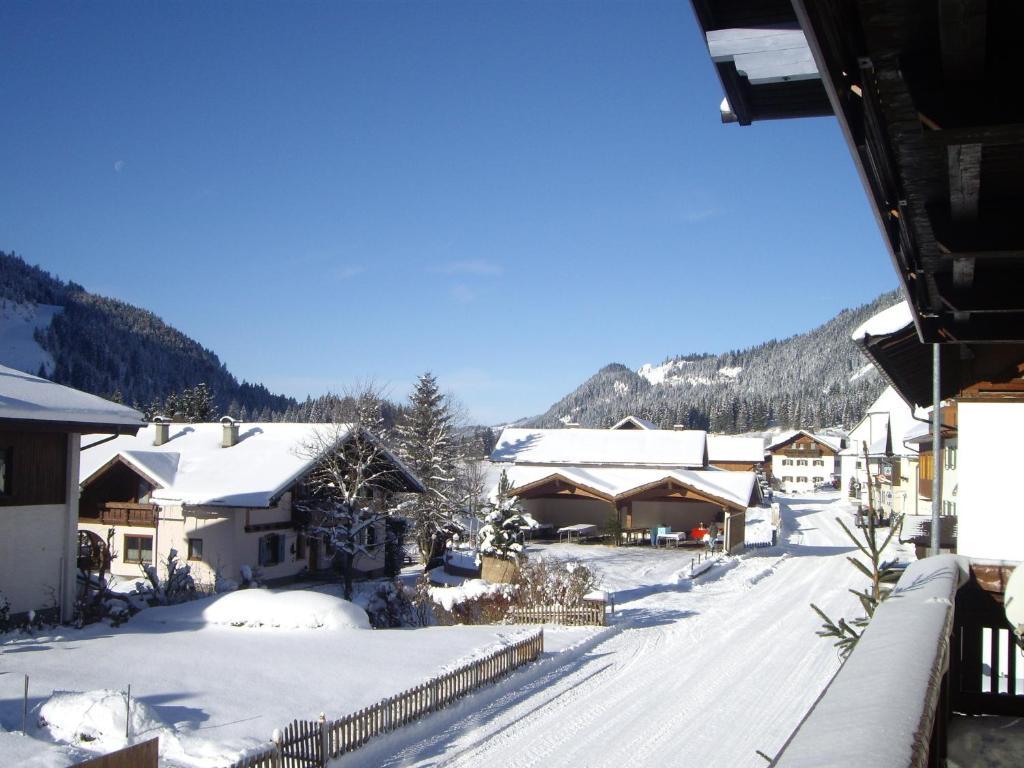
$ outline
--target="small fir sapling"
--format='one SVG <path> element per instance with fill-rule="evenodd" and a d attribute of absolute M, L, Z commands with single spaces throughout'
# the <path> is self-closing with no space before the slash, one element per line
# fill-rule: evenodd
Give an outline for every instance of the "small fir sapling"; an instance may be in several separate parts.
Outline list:
<path fill-rule="evenodd" d="M 169 552 L 164 566 L 166 575 L 162 580 L 155 565 L 147 565 L 142 568 L 149 583 L 140 581 L 136 583 L 135 593 L 151 605 L 171 605 L 194 599 L 197 595 L 197 589 L 189 565 L 182 565 L 178 559 L 178 552 L 172 548 Z"/>
<path fill-rule="evenodd" d="M 485 524 L 478 533 L 478 550 L 481 555 L 487 555 L 508 560 L 520 560 L 524 552 L 523 540 L 525 531 L 536 527 L 537 523 L 529 514 L 522 511 L 518 498 L 510 494 L 513 486 L 503 470 L 499 480 L 496 499 L 489 505 L 490 511 L 485 518 Z"/>
<path fill-rule="evenodd" d="M 848 556 L 848 561 L 859 571 L 869 579 L 869 585 L 862 590 L 848 590 L 858 598 L 864 611 L 864 616 L 848 621 L 842 617 L 834 621 L 827 614 L 814 604 L 810 606 L 823 621 L 822 628 L 815 633 L 824 638 L 835 638 L 834 645 L 843 659 L 848 657 L 880 604 L 891 593 L 891 584 L 897 580 L 900 572 L 882 562 L 882 553 L 901 527 L 902 515 L 894 516 L 887 534 L 881 544 L 877 542 L 874 510 L 869 509 L 868 525 L 861 529 L 861 537 L 856 536 L 840 518 L 835 518 L 846 534 L 868 561 L 867 565 L 856 557 Z"/>

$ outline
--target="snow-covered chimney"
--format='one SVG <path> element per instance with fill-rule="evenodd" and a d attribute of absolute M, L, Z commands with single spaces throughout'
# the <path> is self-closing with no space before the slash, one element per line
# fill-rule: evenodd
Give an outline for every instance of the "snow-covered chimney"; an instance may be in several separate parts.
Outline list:
<path fill-rule="evenodd" d="M 159 415 L 153 416 L 153 422 L 155 429 L 154 441 L 153 442 L 154 446 L 160 446 L 169 441 L 169 430 L 170 420 L 166 417 Z"/>
<path fill-rule="evenodd" d="M 686 426 L 682 424 L 677 424 L 673 425 L 673 430 L 678 431 L 682 431 L 686 430 Z"/>
<path fill-rule="evenodd" d="M 237 444 L 239 436 L 239 429 L 238 422 L 230 416 L 225 416 L 220 419 L 222 426 L 222 448 L 228 448 Z"/>

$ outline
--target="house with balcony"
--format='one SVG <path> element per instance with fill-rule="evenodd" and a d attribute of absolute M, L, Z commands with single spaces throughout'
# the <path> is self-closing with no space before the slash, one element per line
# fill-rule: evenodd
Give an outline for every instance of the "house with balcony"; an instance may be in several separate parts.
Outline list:
<path fill-rule="evenodd" d="M 585 524 L 602 531 L 612 517 L 624 531 L 635 532 L 642 538 L 655 528 L 686 532 L 715 524 L 722 533 L 725 549 L 736 552 L 744 547 L 746 509 L 761 502 L 759 485 L 754 471 L 720 469 L 710 464 L 708 435 L 701 430 L 616 429 L 532 429 L 508 428 L 503 431 L 490 458 L 493 467 L 505 471 L 525 509 L 541 524 L 552 529 Z M 749 459 L 749 447 L 742 443 L 735 450 L 719 443 L 720 456 Z"/>
<path fill-rule="evenodd" d="M 910 406 L 930 407 L 939 418 L 931 433 L 932 470 L 941 486 L 946 458 L 938 459 L 949 426 L 942 423 L 943 402 L 956 402 L 957 555 L 937 554 L 939 541 L 901 577 L 893 597 L 881 605 L 849 658 L 771 763 L 777 766 L 943 766 L 955 749 L 957 765 L 984 765 L 978 749 L 993 734 L 976 731 L 977 715 L 1008 716 L 997 722 L 1000 740 L 1024 753 L 1019 721 L 1024 712 L 1022 640 L 1003 609 L 1008 581 L 1024 557 L 1024 520 L 1015 503 L 1024 428 L 1024 238 L 1018 216 L 1024 191 L 1024 134 L 1019 100 L 1005 98 L 1017 89 L 1018 30 L 1024 25 L 1024 5 L 1008 1 L 929 3 L 922 0 L 848 3 L 841 0 L 693 0 L 692 4 L 724 92 L 719 111 L 723 121 L 748 125 L 764 120 L 834 115 L 861 182 L 907 304 L 859 328 L 858 344 Z"/>
<path fill-rule="evenodd" d="M 783 493 L 807 493 L 835 481 L 839 471 L 838 457 L 845 444 L 844 438 L 830 435 L 813 434 L 803 429 L 785 433 L 767 446 L 767 455 L 770 461 L 772 478 Z"/>
<path fill-rule="evenodd" d="M 79 474 L 81 491 L 77 526 L 109 544 L 112 575 L 127 578 L 139 578 L 143 567 L 165 562 L 172 548 L 191 568 L 196 581 L 211 585 L 220 577 L 237 579 L 243 566 L 260 572 L 263 579 L 273 581 L 330 568 L 335 554 L 325 542 L 305 534 L 305 519 L 295 508 L 295 502 L 310 495 L 305 482 L 318 463 L 322 430 L 336 425 L 285 423 L 239 423 L 227 418 L 220 423 L 181 424 L 158 419 L 134 436 L 123 436 L 104 444 L 82 462 Z M 372 503 L 386 509 L 389 494 L 423 491 L 421 483 L 391 453 L 381 451 L 390 468 L 373 492 Z M 384 541 L 383 521 L 368 531 L 370 553 L 357 556 L 353 569 L 366 575 L 384 567 L 384 547 L 372 548 L 373 543 Z M 341 426 L 336 435 L 340 444 L 349 438 L 349 429 Z"/>
<path fill-rule="evenodd" d="M 78 497 L 77 481 L 81 456 L 88 456 L 108 435 L 134 435 L 144 424 L 141 413 L 77 390 L 0 365 L 0 553 L 0 594 L 15 617 L 31 611 L 70 621 L 76 596 Z"/>

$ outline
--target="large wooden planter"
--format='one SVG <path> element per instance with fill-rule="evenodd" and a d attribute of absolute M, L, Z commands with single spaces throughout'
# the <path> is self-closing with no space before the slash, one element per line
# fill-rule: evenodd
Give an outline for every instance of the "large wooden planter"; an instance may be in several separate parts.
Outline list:
<path fill-rule="evenodd" d="M 481 578 L 486 581 L 493 583 L 511 583 L 513 580 L 518 570 L 518 562 L 514 560 L 508 560 L 487 555 L 483 555 L 482 559 L 481 574 Z"/>

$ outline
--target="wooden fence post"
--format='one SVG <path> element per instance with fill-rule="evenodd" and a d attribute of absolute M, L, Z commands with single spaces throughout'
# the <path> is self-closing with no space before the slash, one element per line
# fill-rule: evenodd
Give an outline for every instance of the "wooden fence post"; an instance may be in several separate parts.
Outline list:
<path fill-rule="evenodd" d="M 274 747 L 271 764 L 273 768 L 282 768 L 283 757 L 282 753 L 283 751 L 282 747 L 283 737 L 282 733 L 279 729 L 275 729 L 272 734 L 272 740 Z"/>
<path fill-rule="evenodd" d="M 320 754 L 321 764 L 322 768 L 326 768 L 330 759 L 329 748 L 329 733 L 325 713 L 321 712 L 319 716 L 319 732 Z"/>

